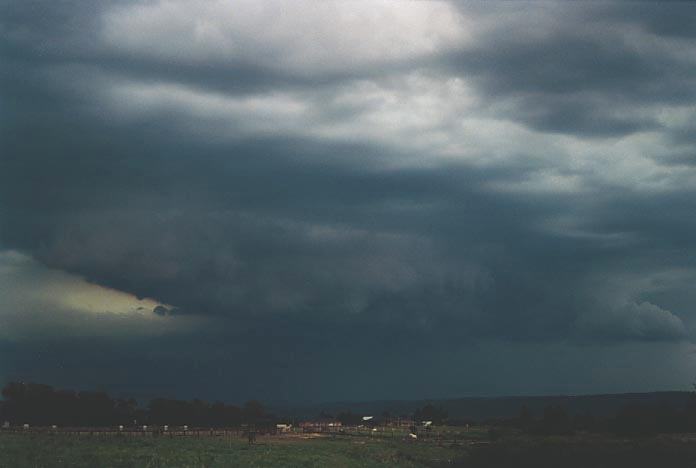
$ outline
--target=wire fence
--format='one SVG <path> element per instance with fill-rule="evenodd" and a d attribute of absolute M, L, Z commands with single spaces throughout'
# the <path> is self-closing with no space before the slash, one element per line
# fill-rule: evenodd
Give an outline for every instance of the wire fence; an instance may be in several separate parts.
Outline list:
<path fill-rule="evenodd" d="M 65 427 L 13 426 L 0 428 L 0 434 L 37 434 L 63 436 L 108 438 L 117 437 L 152 438 L 218 438 L 222 439 L 249 438 L 251 432 L 253 440 L 257 436 L 294 437 L 311 435 L 336 438 L 340 437 L 399 440 L 412 443 L 428 443 L 440 445 L 457 445 L 486 444 L 488 436 L 486 428 L 435 427 L 430 429 L 397 427 L 389 426 L 355 426 L 304 428 L 294 427 L 284 430 L 273 427 L 255 428 L 243 427 L 221 428 L 201 428 L 162 426 L 122 427 Z"/>

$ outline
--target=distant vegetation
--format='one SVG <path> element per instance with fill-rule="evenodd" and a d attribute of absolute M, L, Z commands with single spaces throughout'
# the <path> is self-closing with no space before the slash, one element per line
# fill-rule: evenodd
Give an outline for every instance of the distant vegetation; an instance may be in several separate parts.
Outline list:
<path fill-rule="evenodd" d="M 675 408 L 664 405 L 645 404 L 641 405 L 626 405 L 613 415 L 601 417 L 595 416 L 589 412 L 572 416 L 563 408 L 559 406 L 547 406 L 540 417 L 534 417 L 525 406 L 522 409 L 518 418 L 488 421 L 497 427 L 511 427 L 530 434 L 547 435 L 572 435 L 579 432 L 592 433 L 609 433 L 626 436 L 643 436 L 674 433 L 696 432 L 696 394 L 693 394 L 684 408 Z"/>
<path fill-rule="evenodd" d="M 290 432 L 266 431 L 258 446 L 246 440 L 251 431 L 247 424 L 274 424 L 283 420 L 270 415 L 258 401 L 250 401 L 240 406 L 194 400 L 190 401 L 156 398 L 141 406 L 134 399 L 115 399 L 102 392 L 59 390 L 47 385 L 27 383 L 10 383 L 3 388 L 0 409 L 0 423 L 7 421 L 14 427 L 0 431 L 0 466 L 27 467 L 73 466 L 77 467 L 110 466 L 224 467 L 235 466 L 402 466 L 422 467 L 455 466 L 474 468 L 506 466 L 542 468 L 626 467 L 643 468 L 658 466 L 696 466 L 696 439 L 692 433 L 696 432 L 696 392 L 677 406 L 642 402 L 625 405 L 613 413 L 574 412 L 556 403 L 532 410 L 523 405 L 515 417 L 479 419 L 451 418 L 443 406 L 431 403 L 417 407 L 410 415 L 395 415 L 386 409 L 369 417 L 343 403 L 343 410 L 331 413 L 323 411 L 313 417 L 319 421 L 340 421 L 342 426 L 326 433 L 306 433 L 300 424 Z M 157 427 L 165 425 L 205 428 L 233 428 L 214 430 L 178 431 Z M 112 426 L 132 426 L 136 424 L 152 428 L 123 431 Z M 52 425 L 66 427 L 65 431 L 51 429 Z M 32 425 L 29 431 L 19 427 L 24 424 Z"/>
<path fill-rule="evenodd" d="M 0 408 L 0 420 L 18 424 L 27 424 L 39 426 L 57 425 L 62 426 L 106 426 L 144 424 L 155 424 L 186 425 L 206 427 L 233 427 L 245 423 L 254 423 L 270 418 L 259 401 L 249 401 L 241 408 L 220 402 L 210 403 L 199 400 L 186 401 L 160 398 L 151 400 L 148 406 L 142 409 L 134 399 L 115 399 L 103 392 L 60 390 L 42 384 L 13 382 L 6 385 L 2 390 L 3 402 Z"/>
<path fill-rule="evenodd" d="M 194 427 L 235 427 L 245 424 L 275 423 L 278 418 L 268 413 L 262 404 L 255 400 L 248 401 L 241 407 L 218 402 L 211 403 L 196 399 L 190 401 L 162 398 L 151 399 L 145 407 L 140 406 L 136 400 L 111 398 L 106 392 L 62 390 L 45 384 L 13 382 L 1 389 L 4 401 L 0 402 L 0 423 L 7 421 L 14 425 L 27 424 L 34 426 L 67 426 L 98 427 L 122 425 L 188 425 Z M 411 414 L 398 416 L 419 422 L 428 420 L 436 424 L 443 424 L 448 417 L 443 408 L 427 404 Z M 345 426 L 355 426 L 363 423 L 363 415 L 346 410 L 333 414 L 322 412 L 316 418 L 338 420 Z M 371 420 L 369 425 L 388 423 L 393 419 L 387 412 Z"/>
<path fill-rule="evenodd" d="M 11 382 L 2 389 L 3 400 L 0 407 L 0 423 L 7 421 L 14 425 L 27 424 L 34 426 L 68 426 L 98 427 L 122 425 L 188 425 L 194 427 L 237 427 L 244 424 L 273 424 L 281 421 L 267 412 L 260 402 L 252 400 L 240 407 L 219 402 L 211 403 L 197 399 L 189 401 L 161 398 L 152 399 L 146 406 L 140 406 L 136 400 L 112 398 L 105 392 L 60 390 L 44 384 Z M 368 425 L 387 425 L 406 418 L 415 422 L 431 421 L 435 425 L 450 425 L 483 424 L 492 428 L 491 437 L 496 438 L 506 431 L 515 431 L 533 435 L 572 435 L 578 433 L 608 433 L 625 436 L 639 436 L 672 433 L 696 432 L 696 393 L 690 393 L 678 406 L 661 403 L 630 403 L 634 398 L 613 413 L 595 414 L 588 407 L 582 412 L 572 412 L 560 404 L 549 404 L 541 411 L 531 411 L 525 404 L 520 408 L 518 416 L 507 418 L 488 418 L 483 420 L 449 418 L 446 410 L 440 405 L 426 404 L 407 415 L 393 416 L 386 410 L 374 414 Z M 322 412 L 316 418 L 339 420 L 345 427 L 363 424 L 362 418 L 365 414 L 345 409 L 334 413 Z"/>

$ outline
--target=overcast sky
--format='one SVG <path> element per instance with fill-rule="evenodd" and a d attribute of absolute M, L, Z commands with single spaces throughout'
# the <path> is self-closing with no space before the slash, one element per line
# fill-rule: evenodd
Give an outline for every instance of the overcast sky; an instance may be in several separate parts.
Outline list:
<path fill-rule="evenodd" d="M 301 401 L 640 391 L 690 388 L 696 372 L 696 4 L 567 2 L 526 3 L 232 1 L 4 1 L 0 5 L 0 383 L 22 378 L 72 388 L 98 388 L 132 395 Z"/>

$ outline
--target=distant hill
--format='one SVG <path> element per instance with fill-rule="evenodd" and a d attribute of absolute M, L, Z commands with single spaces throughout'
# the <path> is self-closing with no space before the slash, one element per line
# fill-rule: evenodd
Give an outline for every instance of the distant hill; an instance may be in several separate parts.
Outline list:
<path fill-rule="evenodd" d="M 518 416 L 522 408 L 526 407 L 534 415 L 540 415 L 546 406 L 561 406 L 571 415 L 588 413 L 597 416 L 611 416 L 624 407 L 630 405 L 655 405 L 673 408 L 683 408 L 692 392 L 676 391 L 665 392 L 635 393 L 568 396 L 565 395 L 551 396 L 474 397 L 434 400 L 384 400 L 361 402 L 339 402 L 291 407 L 273 404 L 270 409 L 277 415 L 290 417 L 311 418 L 323 413 L 333 415 L 348 410 L 361 415 L 381 415 L 385 410 L 394 415 L 408 415 L 427 404 L 444 407 L 451 420 L 467 420 L 480 421 L 513 417 Z"/>

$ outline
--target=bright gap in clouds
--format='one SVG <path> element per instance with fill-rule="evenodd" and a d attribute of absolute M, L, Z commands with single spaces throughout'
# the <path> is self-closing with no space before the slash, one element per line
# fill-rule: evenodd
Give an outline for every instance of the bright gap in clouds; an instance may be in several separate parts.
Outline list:
<path fill-rule="evenodd" d="M 140 299 L 128 293 L 91 283 L 79 276 L 48 268 L 25 254 L 10 250 L 0 251 L 0 294 L 2 301 L 0 312 L 0 337 L 12 340 L 32 337 L 37 332 L 47 331 L 70 335 L 113 335 L 173 330 L 172 320 L 153 311 L 160 306 L 170 311 L 170 306 L 149 298 Z"/>
<path fill-rule="evenodd" d="M 104 15 L 102 37 L 105 43 L 124 52 L 157 60 L 168 60 L 191 64 L 215 62 L 219 64 L 251 63 L 307 76 L 319 73 L 351 72 L 356 67 L 366 67 L 420 57 L 460 45 L 470 37 L 469 31 L 472 27 L 453 5 L 443 2 L 395 2 L 382 0 L 365 2 L 329 1 L 325 2 L 285 1 L 266 2 L 246 1 L 218 1 L 209 2 L 159 1 L 142 5 L 134 4 L 113 8 Z"/>

